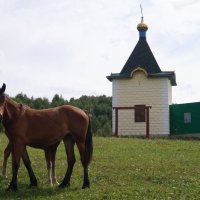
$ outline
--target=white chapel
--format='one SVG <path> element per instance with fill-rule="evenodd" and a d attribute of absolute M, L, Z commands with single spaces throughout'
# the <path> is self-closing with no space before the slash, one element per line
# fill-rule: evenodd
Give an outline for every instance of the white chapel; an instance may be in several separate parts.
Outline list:
<path fill-rule="evenodd" d="M 139 31 L 139 40 L 121 71 L 120 73 L 111 73 L 111 75 L 107 76 L 107 79 L 112 82 L 112 130 L 115 136 L 139 136 L 150 137 L 158 135 L 163 135 L 161 136 L 169 135 L 170 128 L 169 115 L 169 105 L 172 104 L 172 86 L 176 86 L 176 76 L 174 71 L 162 71 L 155 58 L 146 40 L 146 34 L 148 27 L 143 21 L 143 16 L 136 29 Z"/>

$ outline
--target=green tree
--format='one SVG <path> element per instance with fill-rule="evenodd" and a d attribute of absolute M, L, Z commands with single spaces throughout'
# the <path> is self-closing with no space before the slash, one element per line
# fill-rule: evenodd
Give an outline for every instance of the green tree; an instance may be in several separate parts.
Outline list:
<path fill-rule="evenodd" d="M 47 98 L 37 98 L 33 100 L 33 108 L 38 109 L 43 109 L 51 107 L 50 106 L 50 104 Z"/>
<path fill-rule="evenodd" d="M 63 97 L 58 95 L 59 94 L 55 94 L 53 98 L 51 103 L 51 107 L 55 107 L 66 104 L 69 102 L 65 101 Z"/>

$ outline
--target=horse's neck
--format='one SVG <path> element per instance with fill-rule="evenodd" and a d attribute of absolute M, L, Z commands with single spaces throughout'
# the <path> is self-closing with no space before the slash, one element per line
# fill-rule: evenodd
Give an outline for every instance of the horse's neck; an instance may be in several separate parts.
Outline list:
<path fill-rule="evenodd" d="M 8 120 L 12 120 L 12 119 L 17 117 L 18 116 L 20 112 L 19 111 L 19 104 L 7 96 L 6 98 L 6 102 L 5 111 L 4 110 L 5 114 L 5 118 Z"/>

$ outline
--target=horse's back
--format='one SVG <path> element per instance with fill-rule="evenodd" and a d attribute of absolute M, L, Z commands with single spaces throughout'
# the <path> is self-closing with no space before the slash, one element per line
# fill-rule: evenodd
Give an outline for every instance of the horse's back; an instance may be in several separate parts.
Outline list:
<path fill-rule="evenodd" d="M 78 127 L 83 128 L 88 127 L 89 121 L 89 117 L 84 110 L 80 109 L 80 108 L 69 105 L 64 105 L 60 107 L 59 106 L 59 110 L 61 117 L 62 117 L 66 120 L 69 125 L 69 128 L 73 129 L 78 126 Z"/>
<path fill-rule="evenodd" d="M 31 109 L 27 109 L 26 114 L 24 117 L 25 119 L 25 123 L 27 123 L 27 138 L 28 140 L 33 142 L 34 143 L 42 143 L 46 140 L 47 145 L 56 141 L 58 141 L 64 137 L 65 135 L 69 133 L 74 134 L 75 137 L 84 139 L 86 134 L 89 122 L 89 119 L 87 114 L 81 109 L 80 108 L 69 105 L 65 105 L 57 107 L 48 109 L 38 110 Z"/>
<path fill-rule="evenodd" d="M 86 118 L 87 120 L 88 116 L 85 111 L 77 107 L 70 105 L 62 105 L 64 106 L 57 107 L 62 113 L 62 110 L 65 114 L 70 116 L 73 117 L 73 116 L 78 117 Z"/>

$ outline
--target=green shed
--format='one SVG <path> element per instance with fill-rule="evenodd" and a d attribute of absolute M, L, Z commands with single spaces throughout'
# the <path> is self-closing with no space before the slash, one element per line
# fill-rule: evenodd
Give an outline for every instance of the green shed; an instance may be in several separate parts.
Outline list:
<path fill-rule="evenodd" d="M 170 105 L 170 135 L 195 135 L 200 134 L 200 102 L 194 102 L 196 103 L 192 103 L 176 104 Z"/>

